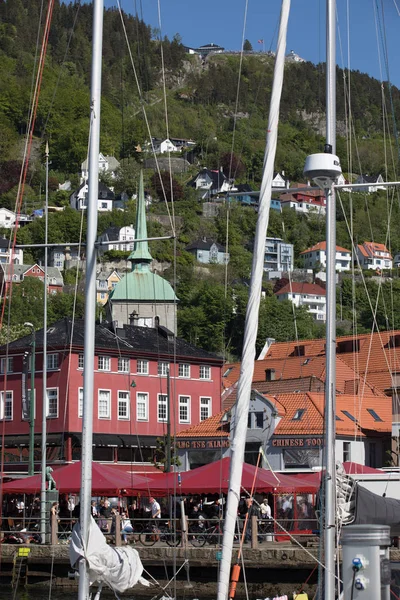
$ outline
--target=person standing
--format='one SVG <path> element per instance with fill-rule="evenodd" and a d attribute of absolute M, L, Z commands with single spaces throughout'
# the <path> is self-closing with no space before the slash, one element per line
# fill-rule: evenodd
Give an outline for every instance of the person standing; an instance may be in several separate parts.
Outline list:
<path fill-rule="evenodd" d="M 271 508 L 268 503 L 268 499 L 264 498 L 263 502 L 260 504 L 260 508 L 261 516 L 263 519 L 271 519 L 272 514 L 271 509 Z"/>
<path fill-rule="evenodd" d="M 152 519 L 154 519 L 158 523 L 161 518 L 161 508 L 159 503 L 152 497 L 150 497 L 149 500 L 151 509 Z M 159 535 L 159 531 L 158 524 L 154 526 L 155 539 L 156 543 L 160 539 Z"/>

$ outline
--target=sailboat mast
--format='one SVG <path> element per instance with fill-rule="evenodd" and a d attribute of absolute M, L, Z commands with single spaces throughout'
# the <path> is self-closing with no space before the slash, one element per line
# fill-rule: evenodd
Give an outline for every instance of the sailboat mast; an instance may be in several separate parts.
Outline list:
<path fill-rule="evenodd" d="M 84 354 L 83 397 L 82 450 L 82 463 L 80 509 L 80 522 L 82 539 L 85 547 L 88 541 L 91 511 L 92 477 L 93 400 L 94 394 L 95 317 L 96 297 L 96 255 L 95 244 L 97 233 L 98 205 L 98 165 L 100 145 L 100 121 L 103 23 L 104 0 L 93 0 L 93 31 L 92 54 L 90 127 L 89 134 L 89 166 L 88 187 L 86 264 Z M 78 596 L 79 600 L 89 600 L 89 578 L 86 560 L 81 560 L 79 564 L 79 572 L 80 576 Z"/>
<path fill-rule="evenodd" d="M 237 400 L 235 410 L 235 417 L 232 434 L 230 478 L 225 519 L 217 598 L 223 600 L 228 599 L 233 543 L 236 526 L 238 506 L 240 495 L 250 398 L 254 370 L 255 348 L 258 329 L 258 322 L 262 284 L 265 248 L 265 242 L 269 219 L 273 173 L 276 152 L 280 102 L 283 83 L 287 29 L 291 0 L 282 0 L 280 22 L 268 125 L 267 144 L 265 153 L 263 174 L 260 193 L 259 209 L 255 237 L 252 268 L 252 274 L 246 315 L 241 368 L 237 391 Z"/>
<path fill-rule="evenodd" d="M 46 544 L 46 464 L 47 434 L 47 407 L 48 403 L 47 398 L 47 305 L 48 283 L 48 202 L 49 156 L 49 149 L 48 142 L 46 142 L 45 157 L 46 155 L 46 171 L 45 194 L 45 237 L 44 260 L 44 292 L 43 315 L 43 351 L 42 384 L 43 388 L 42 395 L 42 411 L 41 466 L 41 481 L 40 524 L 41 543 Z"/>
<path fill-rule="evenodd" d="M 326 250 L 327 254 L 326 271 L 326 376 L 325 399 L 325 438 L 324 449 L 326 462 L 325 479 L 325 517 L 324 540 L 325 562 L 325 600 L 335 600 L 335 581 L 336 489 L 335 466 L 335 440 L 336 424 L 335 420 L 336 402 L 336 257 L 336 200 L 334 187 L 325 188 L 326 204 Z M 326 145 L 326 151 L 336 155 L 336 0 L 327 0 L 326 9 Z"/>

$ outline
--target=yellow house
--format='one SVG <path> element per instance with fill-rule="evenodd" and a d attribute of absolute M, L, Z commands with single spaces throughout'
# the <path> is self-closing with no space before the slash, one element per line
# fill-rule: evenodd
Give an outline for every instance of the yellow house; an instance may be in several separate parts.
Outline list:
<path fill-rule="evenodd" d="M 97 274 L 96 281 L 97 297 L 96 299 L 98 304 L 105 305 L 108 299 L 109 294 L 120 280 L 121 276 L 114 270 L 109 273 L 105 271 L 101 271 Z"/>

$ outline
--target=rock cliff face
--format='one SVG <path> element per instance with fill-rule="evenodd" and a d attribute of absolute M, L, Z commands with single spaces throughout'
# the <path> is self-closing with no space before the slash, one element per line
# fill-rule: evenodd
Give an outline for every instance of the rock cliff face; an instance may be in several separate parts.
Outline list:
<path fill-rule="evenodd" d="M 320 135 L 325 135 L 326 129 L 326 117 L 325 113 L 321 113 L 317 112 L 309 113 L 304 110 L 300 111 L 297 111 L 298 116 L 309 125 L 314 129 L 314 131 Z M 346 125 L 344 121 L 337 120 L 336 122 L 337 134 L 341 136 L 345 136 L 347 132 L 346 129 Z"/>

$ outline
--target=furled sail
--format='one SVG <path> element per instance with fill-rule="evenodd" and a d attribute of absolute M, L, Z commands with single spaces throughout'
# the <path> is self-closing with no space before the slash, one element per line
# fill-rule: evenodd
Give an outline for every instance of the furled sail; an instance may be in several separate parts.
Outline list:
<path fill-rule="evenodd" d="M 137 551 L 129 546 L 123 547 L 117 547 L 109 546 L 104 536 L 91 516 L 89 528 L 88 545 L 84 547 L 79 522 L 75 525 L 72 532 L 69 553 L 71 566 L 77 569 L 79 561 L 83 559 L 87 561 L 90 583 L 91 587 L 94 583 L 105 584 L 115 592 L 122 593 L 139 583 L 147 586 L 151 584 L 141 576 L 143 572 L 143 566 Z"/>

